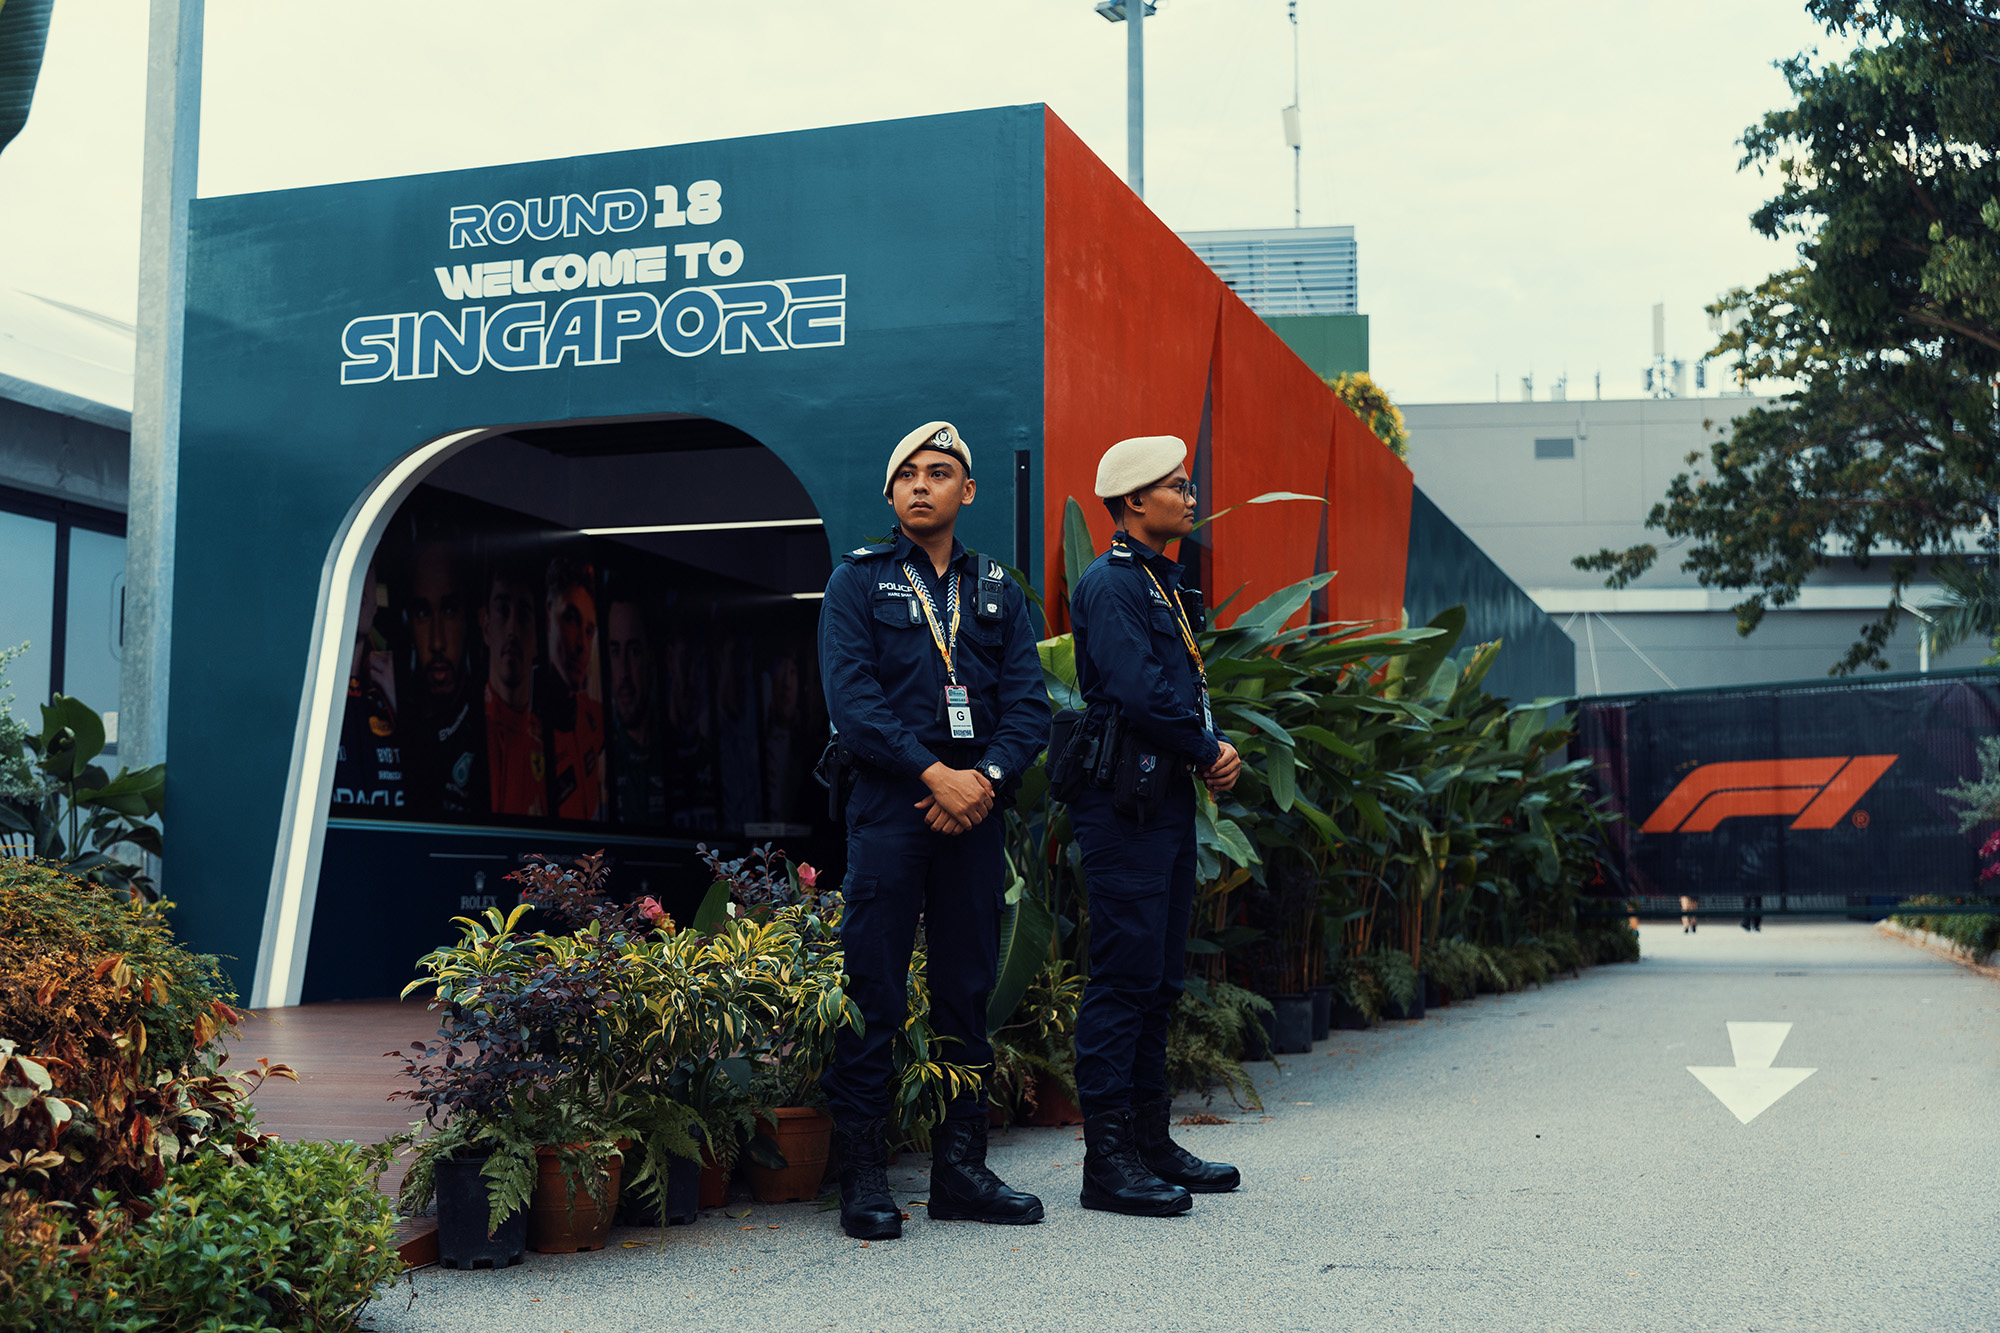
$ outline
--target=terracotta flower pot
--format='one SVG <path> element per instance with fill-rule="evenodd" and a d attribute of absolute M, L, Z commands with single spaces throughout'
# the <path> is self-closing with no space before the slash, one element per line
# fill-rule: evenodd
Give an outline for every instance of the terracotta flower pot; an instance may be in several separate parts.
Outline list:
<path fill-rule="evenodd" d="M 1035 1101 L 1033 1109 L 1022 1118 L 1026 1125 L 1041 1127 L 1071 1126 L 1082 1124 L 1085 1117 L 1054 1080 L 1038 1075 L 1034 1077 Z"/>
<path fill-rule="evenodd" d="M 818 1198 L 830 1155 L 832 1121 L 823 1111 L 802 1107 L 785 1107 L 774 1110 L 769 1117 L 760 1121 L 760 1129 L 772 1139 L 789 1164 L 783 1169 L 764 1168 L 753 1161 L 749 1164 L 753 1194 L 759 1202 L 774 1203 L 812 1200 Z"/>
<path fill-rule="evenodd" d="M 541 1253 L 568 1253 L 603 1249 L 617 1204 L 624 1161 L 616 1155 L 608 1162 L 605 1206 L 601 1209 L 588 1183 L 579 1185 L 571 1208 L 569 1180 L 556 1146 L 538 1148 L 538 1173 L 528 1212 L 527 1245 Z"/>
<path fill-rule="evenodd" d="M 700 1176 L 698 1206 L 703 1209 L 722 1207 L 727 1202 L 730 1174 L 726 1169 L 704 1156 Z"/>

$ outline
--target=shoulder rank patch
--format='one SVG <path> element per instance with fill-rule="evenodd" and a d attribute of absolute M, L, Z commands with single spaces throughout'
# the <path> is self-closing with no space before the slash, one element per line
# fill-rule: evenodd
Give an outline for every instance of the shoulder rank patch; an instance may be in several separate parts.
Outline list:
<path fill-rule="evenodd" d="M 894 542 L 879 543 L 862 545 L 846 553 L 843 560 L 854 562 L 889 553 L 894 550 Z"/>

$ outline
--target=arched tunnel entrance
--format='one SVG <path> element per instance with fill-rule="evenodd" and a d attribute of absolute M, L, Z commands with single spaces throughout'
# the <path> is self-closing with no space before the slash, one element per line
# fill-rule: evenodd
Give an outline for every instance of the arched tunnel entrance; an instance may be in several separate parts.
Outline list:
<path fill-rule="evenodd" d="M 517 901 L 505 879 L 524 853 L 608 852 L 619 897 L 649 894 L 685 921 L 709 883 L 700 848 L 731 857 L 769 841 L 814 864 L 837 862 L 841 844 L 811 770 L 828 730 L 814 652 L 820 596 L 831 568 L 827 535 L 808 492 L 777 454 L 743 431 L 708 417 L 670 415 L 519 430 L 476 441 L 434 467 L 390 515 L 365 571 L 345 695 L 329 723 L 339 731 L 301 998 L 304 1002 L 395 995 L 413 976 L 414 960 L 455 933 L 449 918 Z"/>

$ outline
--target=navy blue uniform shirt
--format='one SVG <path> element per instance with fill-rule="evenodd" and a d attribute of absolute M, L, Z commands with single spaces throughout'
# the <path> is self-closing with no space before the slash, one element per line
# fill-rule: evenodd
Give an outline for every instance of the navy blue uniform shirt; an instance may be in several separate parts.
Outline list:
<path fill-rule="evenodd" d="M 869 765 L 898 776 L 914 777 L 938 761 L 937 748 L 979 751 L 978 765 L 997 764 L 1011 779 L 1024 771 L 1047 745 L 1051 714 L 1025 595 L 1011 578 L 1001 577 L 1001 618 L 984 621 L 975 614 L 979 575 L 991 563 L 954 540 L 948 571 L 957 571 L 961 609 L 955 662 L 959 684 L 968 689 L 977 731 L 971 741 L 953 740 L 943 713 L 944 664 L 904 567 L 914 570 L 928 592 L 942 631 L 948 635 L 951 615 L 945 580 L 937 577 L 928 555 L 898 530 L 893 541 L 849 552 L 828 581 L 820 619 L 820 662 L 830 719 L 844 745 Z"/>
<path fill-rule="evenodd" d="M 1198 678 L 1177 624 L 1175 597 L 1180 582 L 1181 564 L 1133 540 L 1120 538 L 1085 570 L 1077 585 L 1071 608 L 1079 686 L 1089 704 L 1115 704 L 1128 725 L 1156 744 L 1205 768 L 1219 756 L 1222 733 L 1204 728 Z"/>

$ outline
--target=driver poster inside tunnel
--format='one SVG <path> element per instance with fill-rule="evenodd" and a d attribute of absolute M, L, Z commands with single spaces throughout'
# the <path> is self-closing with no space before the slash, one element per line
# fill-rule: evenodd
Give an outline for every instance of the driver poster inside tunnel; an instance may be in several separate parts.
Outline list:
<path fill-rule="evenodd" d="M 490 504 L 425 485 L 399 509 L 368 570 L 351 663 L 329 814 L 339 818 L 510 827 L 597 827 L 760 839 L 803 829 L 820 814 L 810 771 L 826 728 L 813 648 L 817 606 L 605 539 L 583 536 Z"/>

